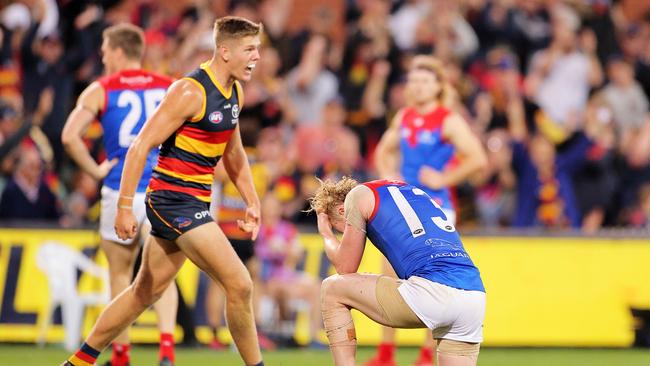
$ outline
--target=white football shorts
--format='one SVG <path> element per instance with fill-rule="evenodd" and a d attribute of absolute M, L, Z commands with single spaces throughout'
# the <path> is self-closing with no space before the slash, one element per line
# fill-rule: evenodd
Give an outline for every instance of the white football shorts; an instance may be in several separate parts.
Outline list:
<path fill-rule="evenodd" d="M 454 288 L 419 277 L 413 276 L 407 280 L 403 280 L 398 290 L 406 302 L 413 311 L 428 328 L 432 330 L 434 339 L 446 339 L 471 343 L 479 343 L 483 341 L 483 326 L 486 298 L 485 293 L 480 291 L 468 291 Z"/>
<path fill-rule="evenodd" d="M 119 195 L 119 191 L 114 190 L 108 187 L 104 186 L 101 189 L 101 202 L 100 225 L 99 231 L 101 239 L 112 241 L 120 244 L 129 245 L 133 242 L 134 239 L 122 240 L 118 238 L 114 228 L 115 224 L 115 219 L 117 211 L 117 204 Z M 137 221 L 139 229 L 142 227 L 143 223 L 150 225 L 146 217 L 145 201 L 146 193 L 144 192 L 136 192 L 133 201 L 133 211 Z"/>

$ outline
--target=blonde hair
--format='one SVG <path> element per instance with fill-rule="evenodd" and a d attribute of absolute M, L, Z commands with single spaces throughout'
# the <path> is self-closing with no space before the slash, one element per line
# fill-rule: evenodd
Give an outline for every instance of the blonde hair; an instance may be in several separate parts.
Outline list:
<path fill-rule="evenodd" d="M 143 57 L 145 41 L 144 33 L 140 27 L 127 23 L 120 23 L 107 28 L 103 32 L 103 38 L 107 40 L 109 47 L 114 50 L 120 48 L 126 57 L 131 60 L 139 60 Z"/>
<path fill-rule="evenodd" d="M 441 88 L 440 92 L 436 98 L 437 101 L 444 106 L 449 108 L 453 106 L 456 94 L 456 92 L 448 81 L 444 70 L 444 66 L 441 60 L 433 56 L 425 55 L 415 55 L 411 61 L 409 71 L 418 70 L 423 70 L 428 71 L 434 74 Z M 406 100 L 408 105 L 412 105 L 413 96 L 409 95 L 407 88 L 406 93 Z"/>
<path fill-rule="evenodd" d="M 214 37 L 217 46 L 223 44 L 226 40 L 242 38 L 252 36 L 260 35 L 263 29 L 263 25 L 260 23 L 255 23 L 243 17 L 231 16 L 226 16 L 216 20 L 214 24 Z"/>
<path fill-rule="evenodd" d="M 355 187 L 359 184 L 357 181 L 349 177 L 345 176 L 337 182 L 330 180 L 323 181 L 319 179 L 320 185 L 313 197 L 310 200 L 310 209 L 307 211 L 315 211 L 318 213 L 325 213 L 329 216 L 332 216 L 336 207 L 340 204 L 344 203 L 346 195 Z"/>

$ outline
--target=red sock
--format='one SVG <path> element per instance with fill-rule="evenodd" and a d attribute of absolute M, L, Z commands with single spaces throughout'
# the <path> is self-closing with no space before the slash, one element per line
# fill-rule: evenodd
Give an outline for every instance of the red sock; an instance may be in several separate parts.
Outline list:
<path fill-rule="evenodd" d="M 384 361 L 389 361 L 393 359 L 395 350 L 395 344 L 393 343 L 383 342 L 379 344 L 378 349 L 378 354 L 379 360 Z"/>
<path fill-rule="evenodd" d="M 170 361 L 175 362 L 174 351 L 174 341 L 173 334 L 169 333 L 160 333 L 160 344 L 159 359 L 161 360 L 166 356 Z"/>
<path fill-rule="evenodd" d="M 433 354 L 432 350 L 427 347 L 422 347 L 420 350 L 419 360 L 431 362 L 433 358 Z"/>
<path fill-rule="evenodd" d="M 129 365 L 130 359 L 130 344 L 124 344 L 112 343 L 112 349 L 111 366 L 125 366 Z"/>

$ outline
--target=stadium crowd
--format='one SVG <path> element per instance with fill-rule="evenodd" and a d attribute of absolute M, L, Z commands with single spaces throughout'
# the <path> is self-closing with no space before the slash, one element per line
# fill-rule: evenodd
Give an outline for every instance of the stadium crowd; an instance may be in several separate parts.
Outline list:
<path fill-rule="evenodd" d="M 211 26 L 216 16 L 228 13 L 261 21 L 266 26 L 260 65 L 245 88 L 246 102 L 241 123 L 252 125 L 252 147 L 256 148 L 269 180 L 269 189 L 282 204 L 283 217 L 295 223 L 313 223 L 315 219 L 302 213 L 320 178 L 350 175 L 361 180 L 374 177 L 373 151 L 392 115 L 405 103 L 402 93 L 406 65 L 413 54 L 433 54 L 444 62 L 449 84 L 456 90 L 456 106 L 482 140 L 489 155 L 489 167 L 455 191 L 460 227 L 533 227 L 553 229 L 578 228 L 591 233 L 602 227 L 647 227 L 650 216 L 650 122 L 647 99 L 650 94 L 650 8 L 640 15 L 625 10 L 624 1 L 482 0 L 350 0 L 302 9 L 310 12 L 304 28 L 289 27 L 298 1 L 284 0 L 213 2 L 207 1 L 181 2 L 170 8 L 166 1 L 87 1 L 22 0 L 3 5 L 0 22 L 0 218 L 56 220 L 64 227 L 83 227 L 97 220 L 99 182 L 76 169 L 61 145 L 61 130 L 80 90 L 101 74 L 101 32 L 106 26 L 127 20 L 146 29 L 145 68 L 179 78 L 212 53 Z M 98 160 L 103 159 L 99 124 L 88 129 L 86 142 Z M 543 182 L 537 190 L 535 180 Z"/>

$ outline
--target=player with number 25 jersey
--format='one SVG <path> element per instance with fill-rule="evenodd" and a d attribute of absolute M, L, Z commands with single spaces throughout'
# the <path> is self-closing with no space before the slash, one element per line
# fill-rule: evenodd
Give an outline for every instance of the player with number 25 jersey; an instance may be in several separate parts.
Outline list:
<path fill-rule="evenodd" d="M 105 104 L 99 119 L 104 130 L 103 141 L 108 159 L 118 158 L 117 164 L 109 172 L 104 181 L 104 185 L 118 191 L 125 156 L 132 141 L 140 130 L 146 120 L 153 112 L 164 96 L 167 89 L 173 82 L 170 78 L 147 71 L 146 70 L 126 70 L 98 79 L 99 84 L 103 87 L 105 95 Z M 144 192 L 149 182 L 153 168 L 157 162 L 158 154 L 157 148 L 150 151 L 137 191 Z"/>
<path fill-rule="evenodd" d="M 148 118 L 153 115 L 172 82 L 170 78 L 140 69 L 144 50 L 144 34 L 141 28 L 123 23 L 108 28 L 103 32 L 101 49 L 106 75 L 89 85 L 78 98 L 76 106 L 68 118 L 62 134 L 62 139 L 68 153 L 83 170 L 97 180 L 104 180 L 101 190 L 100 245 L 108 260 L 111 292 L 113 297 L 117 296 L 131 283 L 134 264 L 140 247 L 138 237 L 122 241 L 114 231 L 121 177 L 128 149 Z M 161 340 L 159 357 L 161 366 L 172 366 L 174 359 L 173 333 L 177 303 L 175 286 L 168 287 L 154 308 L 158 315 Z M 146 189 L 158 157 L 158 147 L 150 151 L 144 167 L 144 173 L 131 200 L 139 228 L 148 228 L 145 204 Z M 103 143 L 107 156 L 104 162 L 98 163 L 93 159 L 82 139 L 86 130 L 94 120 L 99 120 L 103 129 Z M 110 366 L 125 366 L 130 364 L 130 344 L 127 330 L 113 339 L 113 351 L 110 362 Z M 76 365 L 93 364 L 87 360 L 77 361 Z"/>

